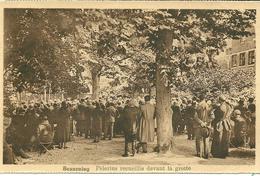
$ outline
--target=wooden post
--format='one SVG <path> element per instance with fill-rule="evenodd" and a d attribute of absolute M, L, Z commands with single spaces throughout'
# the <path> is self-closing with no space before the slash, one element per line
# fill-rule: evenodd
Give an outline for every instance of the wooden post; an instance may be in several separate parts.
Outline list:
<path fill-rule="evenodd" d="M 47 93 L 46 86 L 44 86 L 44 99 L 45 103 L 47 99 Z"/>
<path fill-rule="evenodd" d="M 22 103 L 21 102 L 21 92 L 17 92 L 17 96 L 18 104 Z"/>
<path fill-rule="evenodd" d="M 62 90 L 61 95 L 61 101 L 65 100 L 64 99 L 64 95 Z"/>
<path fill-rule="evenodd" d="M 50 102 L 51 98 L 51 84 L 49 84 L 48 99 L 48 102 Z"/>

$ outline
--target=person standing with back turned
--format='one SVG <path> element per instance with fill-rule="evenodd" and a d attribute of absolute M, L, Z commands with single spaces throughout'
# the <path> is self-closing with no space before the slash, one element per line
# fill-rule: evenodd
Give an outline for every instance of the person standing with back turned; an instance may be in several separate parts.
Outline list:
<path fill-rule="evenodd" d="M 194 130 L 195 136 L 196 148 L 197 156 L 201 157 L 208 158 L 209 152 L 209 129 L 207 128 L 209 121 L 209 107 L 205 99 L 205 97 L 202 93 L 199 97 L 200 102 L 198 104 L 195 115 L 194 120 Z"/>
<path fill-rule="evenodd" d="M 150 96 L 148 95 L 144 97 L 145 101 L 145 104 L 141 106 L 141 115 L 138 124 L 139 124 L 138 135 L 138 139 L 139 143 L 137 146 L 137 152 L 139 152 L 139 148 L 142 147 L 143 151 L 143 153 L 147 153 L 147 143 L 149 142 L 153 142 L 154 140 L 154 125 L 155 111 L 155 107 L 154 105 L 150 103 Z"/>

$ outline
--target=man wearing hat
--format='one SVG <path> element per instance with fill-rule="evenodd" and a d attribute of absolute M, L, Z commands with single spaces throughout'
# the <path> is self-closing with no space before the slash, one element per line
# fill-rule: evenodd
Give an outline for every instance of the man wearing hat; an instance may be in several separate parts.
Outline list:
<path fill-rule="evenodd" d="M 79 104 L 78 107 L 80 114 L 79 113 L 79 117 L 80 118 L 76 119 L 77 124 L 76 122 L 76 126 L 77 136 L 82 136 L 83 132 L 84 134 L 86 130 L 86 115 L 85 117 L 86 113 L 86 109 L 85 100 L 83 99 L 81 99 Z M 85 135 L 86 137 L 86 134 Z"/>
<path fill-rule="evenodd" d="M 248 129 L 247 132 L 248 132 L 247 141 L 249 141 L 249 144 L 250 148 L 255 148 L 255 128 L 256 112 L 256 107 L 254 102 L 254 98 L 250 97 L 248 101 L 249 101 L 248 110 L 246 113 L 246 120 Z"/>
<path fill-rule="evenodd" d="M 208 132 L 209 132 L 207 127 L 210 121 L 209 116 L 209 107 L 205 99 L 205 95 L 203 94 L 202 93 L 199 97 L 200 102 L 198 103 L 195 114 L 194 119 L 193 127 L 194 129 L 195 139 L 197 155 L 198 156 L 206 158 L 208 158 L 209 150 L 209 143 Z"/>
<path fill-rule="evenodd" d="M 52 127 L 52 130 L 54 130 L 54 124 L 57 124 L 58 115 L 59 109 L 59 105 L 57 101 L 56 100 L 53 104 L 53 106 L 51 110 L 50 115 L 48 119 L 49 122 Z"/>
<path fill-rule="evenodd" d="M 115 120 L 118 116 L 118 114 L 117 110 L 114 106 L 114 103 L 110 102 L 107 104 L 106 115 L 107 116 L 106 127 L 107 127 L 105 132 L 104 134 L 104 138 L 106 138 L 108 134 L 109 136 L 109 140 L 113 140 L 112 139 L 114 136 L 114 126 Z"/>
<path fill-rule="evenodd" d="M 172 116 L 172 123 L 173 133 L 175 133 L 179 132 L 179 128 L 181 120 L 181 110 L 179 105 L 176 99 L 175 99 L 172 106 L 171 107 L 173 113 Z"/>
<path fill-rule="evenodd" d="M 189 100 L 187 101 L 188 105 L 186 106 L 185 117 L 185 122 L 187 130 L 188 138 L 188 140 L 193 140 L 194 138 L 193 120 L 194 116 L 195 116 L 196 106 L 195 102 L 192 102 L 192 100 Z"/>
<path fill-rule="evenodd" d="M 91 133 L 92 123 L 93 108 L 90 101 L 88 100 L 87 99 L 85 110 L 85 138 L 87 138 L 91 137 Z"/>
<path fill-rule="evenodd" d="M 57 138 L 59 145 L 59 147 L 60 149 L 65 148 L 63 149 L 67 148 L 66 144 L 69 140 L 70 134 L 70 113 L 67 105 L 65 101 L 64 100 L 61 104 L 61 108 L 59 109 L 58 116 L 57 131 L 56 129 L 57 134 Z"/>
<path fill-rule="evenodd" d="M 33 106 L 31 105 L 29 105 L 28 109 L 25 114 L 25 125 L 24 134 L 27 139 L 26 142 L 26 146 L 31 150 L 35 149 L 36 145 L 35 145 L 37 141 L 36 142 L 36 137 L 37 127 L 40 121 L 40 120 Z"/>
<path fill-rule="evenodd" d="M 245 106 L 245 99 L 242 97 L 241 97 L 238 103 L 238 107 L 237 105 L 234 109 L 235 111 L 236 109 L 240 110 L 242 118 L 243 117 L 245 117 L 245 113 L 247 112 L 247 108 Z"/>
<path fill-rule="evenodd" d="M 254 111 L 256 107 L 255 106 L 254 99 L 255 98 L 251 97 L 248 99 L 249 105 L 248 106 L 248 110 L 252 112 L 253 111 Z"/>

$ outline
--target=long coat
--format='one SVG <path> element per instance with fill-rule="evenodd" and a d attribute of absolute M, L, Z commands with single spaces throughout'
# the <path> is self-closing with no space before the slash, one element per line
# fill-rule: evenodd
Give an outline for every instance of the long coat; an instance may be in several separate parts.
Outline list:
<path fill-rule="evenodd" d="M 195 128 L 199 128 L 201 127 L 201 123 L 206 123 L 206 124 L 210 122 L 209 113 L 210 109 L 207 103 L 205 102 L 207 101 L 203 101 L 199 103 L 196 109 L 196 113 L 194 119 L 193 127 Z"/>
<path fill-rule="evenodd" d="M 102 109 L 97 107 L 97 109 L 96 107 L 93 111 L 93 121 L 92 134 L 95 136 L 101 136 L 102 134 L 102 119 L 104 115 L 104 111 Z"/>
<path fill-rule="evenodd" d="M 230 115 L 233 110 L 233 108 L 228 104 L 224 102 L 223 104 L 214 111 L 215 115 L 215 118 L 213 122 L 212 123 L 214 129 L 213 136 L 211 151 L 213 157 L 217 157 L 224 158 L 228 155 L 230 142 L 231 130 Z"/>
<path fill-rule="evenodd" d="M 62 108 L 60 109 L 58 114 L 59 114 L 57 126 L 57 131 L 56 129 L 57 134 L 57 138 L 58 142 L 65 142 L 69 141 L 70 137 L 70 113 L 68 109 Z"/>
<path fill-rule="evenodd" d="M 249 146 L 252 148 L 255 148 L 255 124 L 256 116 L 255 112 L 251 113 L 250 114 L 250 118 L 251 120 L 249 124 L 249 129 L 248 134 L 250 138 Z"/>
<path fill-rule="evenodd" d="M 93 111 L 94 109 L 90 106 L 92 105 L 87 105 L 85 108 L 85 129 L 87 130 L 91 130 L 91 129 L 92 123 L 91 125 Z"/>
<path fill-rule="evenodd" d="M 59 114 L 59 109 L 58 105 L 55 105 L 51 111 L 50 116 L 49 118 L 48 116 L 48 119 L 50 123 L 52 126 L 58 122 Z"/>
<path fill-rule="evenodd" d="M 172 126 L 174 131 L 176 132 L 178 131 L 178 127 L 181 121 L 181 110 L 179 106 L 177 105 L 172 105 L 171 110 L 172 108 Z"/>
<path fill-rule="evenodd" d="M 155 126 L 154 122 L 155 112 L 155 106 L 149 103 L 147 103 L 141 106 L 141 114 L 138 124 L 139 122 L 138 135 L 138 140 L 141 142 L 153 142 L 154 140 L 154 131 Z"/>
<path fill-rule="evenodd" d="M 122 128 L 123 123 L 122 119 L 124 111 L 124 108 L 121 106 L 119 106 L 115 109 L 117 109 L 117 118 L 115 120 L 115 126 L 114 128 L 115 134 L 121 134 L 119 133 L 123 132 L 123 126 Z"/>
<path fill-rule="evenodd" d="M 32 137 L 32 136 L 36 136 L 37 129 L 38 123 L 39 125 L 39 120 L 37 115 L 34 109 L 28 109 L 25 115 L 26 123 L 25 134 L 28 140 L 28 142 L 33 142 L 31 141 L 30 141 Z"/>
<path fill-rule="evenodd" d="M 78 105 L 79 113 L 80 111 L 78 118 L 77 120 L 76 118 L 77 124 L 77 130 L 81 132 L 82 133 L 84 133 L 86 129 L 86 115 L 85 117 L 86 113 L 86 105 L 82 103 Z"/>
<path fill-rule="evenodd" d="M 72 112 L 71 115 L 72 115 L 72 119 L 76 121 L 77 120 L 80 118 L 80 109 L 79 111 L 78 107 L 74 107 L 71 112 Z"/>
<path fill-rule="evenodd" d="M 140 109 L 137 107 L 131 107 L 127 106 L 123 111 L 122 122 L 124 134 L 127 141 L 131 141 L 133 140 L 133 136 L 136 136 L 137 130 L 137 122 L 138 118 L 140 115 Z"/>

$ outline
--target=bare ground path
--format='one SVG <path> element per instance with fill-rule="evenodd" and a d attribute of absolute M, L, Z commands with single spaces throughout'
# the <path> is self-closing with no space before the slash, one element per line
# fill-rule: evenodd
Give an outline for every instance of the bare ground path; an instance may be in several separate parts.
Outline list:
<path fill-rule="evenodd" d="M 68 149 L 58 149 L 50 150 L 51 154 L 47 153 L 40 156 L 36 153 L 29 153 L 32 158 L 28 160 L 20 160 L 20 164 L 99 164 L 136 165 L 140 164 L 159 165 L 184 165 L 201 164 L 228 165 L 249 165 L 254 164 L 255 158 L 255 151 L 252 149 L 230 149 L 230 156 L 225 159 L 218 159 L 214 158 L 206 159 L 199 158 L 195 156 L 195 142 L 193 141 L 187 140 L 185 135 L 175 136 L 175 146 L 173 152 L 169 154 L 158 154 L 152 151 L 152 149 L 156 144 L 149 144 L 148 153 L 144 154 L 144 153 L 137 154 L 133 157 L 129 157 L 125 158 L 121 156 L 123 154 L 124 144 L 124 138 L 115 138 L 111 141 L 107 140 L 101 142 L 97 144 L 92 142 L 92 140 L 81 137 L 76 137 L 74 141 L 68 143 Z"/>

